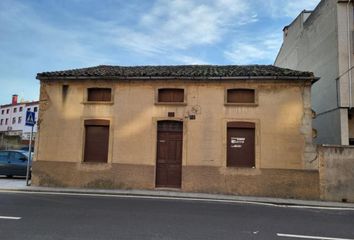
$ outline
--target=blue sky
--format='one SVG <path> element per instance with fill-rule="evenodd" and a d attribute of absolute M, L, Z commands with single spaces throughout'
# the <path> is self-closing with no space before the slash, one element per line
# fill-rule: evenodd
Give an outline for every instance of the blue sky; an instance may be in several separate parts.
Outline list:
<path fill-rule="evenodd" d="M 148 1 L 136 0 L 29 0 L 0 0 L 0 104 L 10 103 L 12 93 L 18 93 L 20 99 L 31 100 L 38 100 L 39 82 L 34 78 L 38 72 L 70 69 L 100 65 L 153 65 L 200 64 L 272 64 L 282 42 L 282 29 L 294 19 L 303 9 L 312 10 L 320 0 L 168 0 L 154 0 Z"/>

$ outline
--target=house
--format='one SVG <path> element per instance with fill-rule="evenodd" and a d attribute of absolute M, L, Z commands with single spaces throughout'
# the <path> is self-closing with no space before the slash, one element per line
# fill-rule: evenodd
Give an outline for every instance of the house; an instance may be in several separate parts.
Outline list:
<path fill-rule="evenodd" d="M 310 85 L 317 80 L 312 73 L 296 71 L 267 65 L 238 66 L 188 65 L 184 66 L 101 66 L 63 71 L 37 73 L 40 84 L 40 106 L 32 184 L 38 186 L 137 189 L 178 189 L 183 191 L 281 197 L 294 197 L 312 199 L 319 197 L 319 183 L 318 162 L 312 140 L 312 114 L 310 100 Z"/>
<path fill-rule="evenodd" d="M 24 101 L 18 102 L 18 95 L 13 95 L 11 103 L 9 104 L 0 105 L 0 149 L 4 149 L 19 148 L 27 145 L 30 139 L 31 127 L 25 125 L 26 112 L 29 111 L 35 112 L 35 117 L 38 118 L 38 113 L 39 101 Z M 33 131 L 33 139 L 37 131 L 37 128 L 35 124 Z"/>
<path fill-rule="evenodd" d="M 346 0 L 322 0 L 313 11 L 304 11 L 289 25 L 283 28 L 284 36 L 284 40 L 275 62 L 276 66 L 294 69 L 302 71 L 310 71 L 322 79 L 312 86 L 312 106 L 317 114 L 313 124 L 318 133 L 316 139 L 316 143 L 323 144 L 350 145 L 354 144 L 353 92 L 353 55 L 354 51 L 353 44 L 353 2 Z"/>

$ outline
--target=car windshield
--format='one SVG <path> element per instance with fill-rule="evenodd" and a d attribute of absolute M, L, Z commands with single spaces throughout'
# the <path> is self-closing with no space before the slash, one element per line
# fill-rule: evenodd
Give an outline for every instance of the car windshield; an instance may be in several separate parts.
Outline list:
<path fill-rule="evenodd" d="M 29 152 L 27 151 L 21 151 L 21 153 L 23 153 L 28 159 L 29 155 Z M 33 152 L 32 151 L 31 156 L 33 156 Z"/>

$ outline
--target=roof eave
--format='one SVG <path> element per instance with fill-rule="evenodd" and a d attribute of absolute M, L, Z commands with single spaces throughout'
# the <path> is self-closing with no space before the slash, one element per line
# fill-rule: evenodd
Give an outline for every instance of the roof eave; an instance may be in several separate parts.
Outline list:
<path fill-rule="evenodd" d="M 183 76 L 179 77 L 169 76 L 164 77 L 160 76 L 159 77 L 151 76 L 138 76 L 134 77 L 118 76 L 39 76 L 37 75 L 36 79 L 41 80 L 100 80 L 98 79 L 105 80 L 112 80 L 116 79 L 125 80 L 310 80 L 312 84 L 319 80 L 319 78 L 312 76 L 308 77 L 302 76 L 237 76 L 229 77 L 225 76 L 225 77 L 221 76 L 217 77 L 187 77 Z"/>

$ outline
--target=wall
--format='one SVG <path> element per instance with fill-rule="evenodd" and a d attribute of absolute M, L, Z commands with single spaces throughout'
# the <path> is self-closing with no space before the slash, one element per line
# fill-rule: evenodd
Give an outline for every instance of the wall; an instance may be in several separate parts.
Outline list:
<path fill-rule="evenodd" d="M 320 183 L 321 199 L 328 201 L 343 201 L 354 202 L 354 147 L 346 146 L 337 146 L 325 145 L 323 146 L 319 146 L 320 179 Z"/>
<path fill-rule="evenodd" d="M 231 178 L 241 174 L 242 183 L 246 183 L 247 175 L 253 176 L 253 190 L 248 194 L 257 195 L 264 186 L 264 181 L 270 180 L 289 186 L 295 186 L 285 195 L 289 197 L 299 196 L 299 186 L 304 186 L 307 192 L 302 198 L 314 198 L 318 192 L 316 187 L 306 186 L 305 179 L 317 180 L 318 172 L 308 170 L 317 169 L 317 162 L 313 161 L 314 157 L 312 142 L 310 96 L 310 83 L 283 81 L 254 81 L 201 82 L 165 81 L 97 81 L 41 82 L 40 124 L 36 147 L 36 159 L 33 170 L 33 184 L 38 185 L 50 185 L 83 187 L 87 186 L 100 187 L 103 180 L 106 186 L 132 188 L 154 188 L 156 153 L 156 125 L 158 120 L 167 119 L 179 120 L 184 122 L 182 189 L 188 191 L 215 191 L 207 187 L 208 183 L 195 182 L 198 178 L 200 167 L 208 167 L 211 179 L 220 179 L 219 192 L 239 192 L 229 189 L 221 182 L 230 181 L 231 186 L 241 183 Z M 250 121 L 256 123 L 256 168 L 243 172 L 235 168 L 226 168 L 226 121 Z M 82 163 L 83 153 L 84 119 L 102 118 L 111 120 L 109 155 L 108 164 L 94 164 Z M 256 88 L 258 95 L 259 106 L 224 106 L 225 89 L 233 87 L 246 88 Z M 155 92 L 158 87 L 184 87 L 186 92 L 186 105 L 155 105 Z M 92 104 L 85 102 L 86 88 L 95 86 L 112 87 L 114 94 L 114 102 L 106 104 Z M 67 94 L 63 97 L 62 84 L 70 85 Z M 276 180 L 278 175 L 289 176 L 287 181 Z M 192 113 L 196 113 L 196 120 L 190 120 L 185 117 Z M 175 118 L 167 118 L 167 112 L 175 112 Z M 296 169 L 297 173 L 292 175 L 291 169 Z M 135 179 L 138 173 L 140 180 Z"/>
<path fill-rule="evenodd" d="M 274 65 L 293 69 L 314 72 L 315 76 L 320 77 L 320 80 L 312 86 L 312 108 L 321 116 L 314 121 L 314 126 L 318 131 L 318 136 L 315 141 L 318 143 L 341 144 L 348 144 L 348 139 L 347 116 L 338 110 L 338 106 L 344 106 L 347 101 L 348 91 L 348 81 L 344 75 L 337 84 L 336 80 L 342 71 L 342 64 L 338 64 L 346 56 L 342 55 L 343 49 L 342 45 L 338 45 L 338 40 L 342 44 L 343 37 L 347 37 L 343 31 L 339 32 L 337 23 L 346 19 L 345 14 L 341 13 L 337 13 L 337 1 L 327 0 L 322 0 L 309 17 L 303 22 L 302 17 L 298 17 L 287 29 L 288 32 Z M 337 96 L 337 87 L 342 94 L 341 96 Z M 333 131 L 324 131 L 329 128 Z"/>

